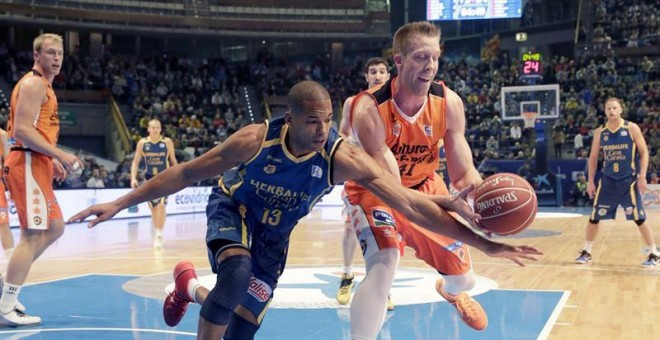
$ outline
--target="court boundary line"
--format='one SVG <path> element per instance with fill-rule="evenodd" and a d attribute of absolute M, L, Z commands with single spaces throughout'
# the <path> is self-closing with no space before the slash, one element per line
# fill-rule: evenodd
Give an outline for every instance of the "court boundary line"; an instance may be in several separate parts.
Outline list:
<path fill-rule="evenodd" d="M 564 291 L 559 301 L 556 305 L 554 309 L 540 333 L 537 339 L 547 339 L 549 336 L 552 330 L 557 323 L 557 321 L 567 302 L 571 292 L 569 291 Z"/>
<path fill-rule="evenodd" d="M 123 328 L 101 327 L 84 327 L 78 328 L 70 327 L 68 328 L 50 328 L 42 329 L 36 328 L 15 330 L 5 331 L 0 330 L 0 334 L 10 334 L 31 333 L 52 332 L 75 331 L 108 331 L 131 332 L 139 331 L 140 332 L 151 333 L 172 334 L 190 336 L 197 336 L 197 333 L 186 332 L 171 330 L 152 329 L 136 328 Z"/>

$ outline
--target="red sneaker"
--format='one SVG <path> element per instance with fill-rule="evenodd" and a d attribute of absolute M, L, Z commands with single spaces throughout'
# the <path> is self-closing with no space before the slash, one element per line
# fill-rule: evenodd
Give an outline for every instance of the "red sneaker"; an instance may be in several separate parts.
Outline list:
<path fill-rule="evenodd" d="M 173 274 L 175 282 L 175 287 L 173 291 L 169 293 L 164 302 L 163 309 L 163 316 L 167 326 L 174 327 L 180 322 L 184 315 L 190 302 L 194 302 L 193 298 L 188 295 L 188 284 L 191 279 L 195 279 L 197 278 L 193 264 L 188 261 L 181 261 L 175 266 Z"/>

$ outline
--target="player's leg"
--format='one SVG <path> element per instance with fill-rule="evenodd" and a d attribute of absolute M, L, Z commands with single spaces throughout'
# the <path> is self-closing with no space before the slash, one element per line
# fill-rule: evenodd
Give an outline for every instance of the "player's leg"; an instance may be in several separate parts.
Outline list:
<path fill-rule="evenodd" d="M 344 226 L 342 242 L 342 248 L 343 266 L 341 279 L 339 288 L 336 294 L 336 299 L 340 305 L 345 305 L 349 303 L 354 285 L 354 276 L 352 270 L 353 261 L 357 244 L 357 240 L 353 226 L 351 222 L 351 218 L 349 213 L 350 207 L 344 192 L 342 194 L 344 202 L 344 206 L 342 210 L 342 218 L 344 222 Z"/>
<path fill-rule="evenodd" d="M 12 152 L 7 162 L 8 173 L 6 177 L 15 201 L 21 227 L 21 238 L 8 264 L 6 277 L 0 301 L 0 322 L 15 326 L 39 324 L 42 320 L 38 317 L 29 316 L 17 311 L 18 299 L 22 286 L 29 272 L 33 262 L 56 240 L 63 234 L 64 224 L 61 212 L 52 188 L 53 170 L 51 161 L 47 157 L 29 152 Z"/>
<path fill-rule="evenodd" d="M 5 187 L 2 180 L 0 183 L 0 236 L 2 247 L 8 260 L 11 256 L 15 246 L 14 239 L 13 235 L 10 229 L 9 220 L 9 214 L 8 203 L 5 194 Z"/>
<path fill-rule="evenodd" d="M 477 330 L 484 330 L 488 324 L 488 317 L 480 304 L 467 293 L 475 284 L 476 280 L 472 268 L 469 248 L 461 242 L 432 232 L 415 224 L 411 223 L 401 230 L 402 235 L 406 244 L 414 249 L 417 257 L 423 260 L 439 272 L 442 276 L 436 283 L 436 291 L 451 304 L 455 306 L 459 315 L 467 325 Z M 434 172 L 418 190 L 427 194 L 449 195 L 448 191 L 441 177 Z"/>
<path fill-rule="evenodd" d="M 150 201 L 149 204 L 151 210 L 152 218 L 152 222 L 154 230 L 154 240 L 153 247 L 159 248 L 163 246 L 163 231 L 165 223 L 166 217 L 166 209 L 167 199 L 165 196 L 164 198 L 160 198 Z"/>
<path fill-rule="evenodd" d="M 391 287 L 400 256 L 397 229 L 397 223 L 391 209 L 370 193 L 366 193 L 358 199 L 352 200 L 351 213 L 353 224 L 359 232 L 359 238 L 366 264 L 366 275 L 355 293 L 351 307 L 351 331 L 352 339 L 374 339 L 382 326 L 386 310 L 387 300 Z"/>
<path fill-rule="evenodd" d="M 645 245 L 643 251 L 646 258 L 640 265 L 644 267 L 654 267 L 660 265 L 660 259 L 652 231 L 649 225 L 646 221 L 646 214 L 643 206 L 643 202 L 640 191 L 637 187 L 637 181 L 633 180 L 628 189 L 628 194 L 621 204 L 625 210 L 627 219 L 632 220 L 636 223 Z"/>
<path fill-rule="evenodd" d="M 599 182 L 597 188 L 594 198 L 592 210 L 585 231 L 585 239 L 583 247 L 575 261 L 578 264 L 586 264 L 592 262 L 592 249 L 593 243 L 598 234 L 600 220 L 605 219 L 613 219 L 616 213 L 616 209 L 618 206 L 618 202 L 611 201 L 612 193 L 613 193 L 607 185 L 616 185 L 608 177 L 604 176 Z"/>

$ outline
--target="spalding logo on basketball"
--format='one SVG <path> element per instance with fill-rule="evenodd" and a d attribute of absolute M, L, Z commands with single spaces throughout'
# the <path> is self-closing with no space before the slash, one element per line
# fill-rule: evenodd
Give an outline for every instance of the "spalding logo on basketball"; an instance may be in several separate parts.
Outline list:
<path fill-rule="evenodd" d="M 479 186 L 475 192 L 474 207 L 475 212 L 481 215 L 479 222 L 482 228 L 489 230 L 498 235 L 512 235 L 520 232 L 530 225 L 533 221 L 536 215 L 538 208 L 537 198 L 534 190 L 530 184 L 524 179 L 516 174 L 508 173 L 499 173 L 489 177 Z"/>

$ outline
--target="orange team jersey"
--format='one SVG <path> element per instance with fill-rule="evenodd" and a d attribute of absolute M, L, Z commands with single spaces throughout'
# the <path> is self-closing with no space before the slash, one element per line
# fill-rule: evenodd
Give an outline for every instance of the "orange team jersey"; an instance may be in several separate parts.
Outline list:
<path fill-rule="evenodd" d="M 37 71 L 33 69 L 24 75 L 14 88 L 11 96 L 10 115 L 7 127 L 10 145 L 13 149 L 14 147 L 23 148 L 21 141 L 16 139 L 13 132 L 13 127 L 20 88 L 24 80 L 33 77 L 40 77 L 46 86 L 46 102 L 42 103 L 39 114 L 34 124 L 35 128 L 46 141 L 52 145 L 56 145 L 59 132 L 59 124 L 58 105 L 56 96 L 51 84 Z"/>
<path fill-rule="evenodd" d="M 4 182 L 4 177 L 2 177 L 0 181 L 0 225 L 9 223 L 9 214 L 8 203 L 6 197 L 6 190 Z M 0 158 L 4 153 L 4 146 L 0 144 Z M 3 162 L 5 161 L 3 158 Z"/>
<path fill-rule="evenodd" d="M 50 83 L 36 70 L 30 70 L 17 84 L 12 92 L 8 130 L 10 149 L 10 153 L 4 165 L 4 173 L 7 185 L 15 204 L 21 228 L 38 229 L 47 229 L 52 220 L 62 219 L 62 214 L 54 193 L 52 185 L 54 174 L 51 157 L 28 149 L 14 134 L 14 125 L 20 88 L 24 81 L 32 77 L 40 77 L 46 86 L 46 101 L 42 102 L 40 110 L 33 124 L 38 133 L 49 143 L 53 145 L 57 143 L 59 131 L 59 121 L 57 99 Z"/>
<path fill-rule="evenodd" d="M 412 118 L 406 116 L 400 112 L 393 99 L 396 84 L 395 77 L 384 84 L 380 87 L 364 91 L 357 95 L 354 102 L 364 95 L 370 95 L 377 104 L 379 113 L 386 131 L 386 143 L 396 158 L 399 169 L 402 184 L 407 187 L 414 188 L 421 186 L 426 179 L 432 174 L 438 166 L 439 156 L 439 149 L 446 131 L 446 101 L 444 97 L 445 87 L 443 83 L 432 83 L 425 103 L 418 113 Z M 348 181 L 345 187 L 349 195 L 356 192 L 366 190 L 353 181 Z M 351 120 L 354 115 L 351 111 Z"/>

